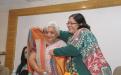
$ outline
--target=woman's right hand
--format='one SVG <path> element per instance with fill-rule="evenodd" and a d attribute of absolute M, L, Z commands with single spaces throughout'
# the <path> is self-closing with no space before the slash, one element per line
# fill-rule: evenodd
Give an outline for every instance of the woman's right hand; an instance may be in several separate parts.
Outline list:
<path fill-rule="evenodd" d="M 42 27 L 36 26 L 38 27 L 33 27 L 30 29 L 39 29 L 42 33 L 44 31 L 43 27 Z"/>
<path fill-rule="evenodd" d="M 45 72 L 44 69 L 39 68 L 39 69 L 36 70 L 36 71 L 39 75 L 43 75 L 43 72 Z"/>

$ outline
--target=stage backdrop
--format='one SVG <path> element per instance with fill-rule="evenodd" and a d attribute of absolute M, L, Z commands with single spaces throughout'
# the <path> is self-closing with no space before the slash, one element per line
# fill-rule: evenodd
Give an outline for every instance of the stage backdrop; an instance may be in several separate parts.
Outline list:
<path fill-rule="evenodd" d="M 14 66 L 13 75 L 16 70 L 17 67 L 20 62 L 20 58 L 22 49 L 27 43 L 28 32 L 30 28 L 35 27 L 42 27 L 47 24 L 48 24 L 49 21 L 56 21 L 61 30 L 67 30 L 66 24 L 69 16 L 70 15 L 74 13 L 80 13 L 84 14 L 85 18 L 86 18 L 87 22 L 91 27 L 91 29 L 97 38 L 98 42 L 105 57 L 111 66 L 111 67 L 114 71 L 114 68 L 120 65 L 121 65 L 121 6 L 115 6 L 117 7 L 100 8 L 96 9 L 84 10 L 75 11 L 67 12 L 56 13 L 46 14 L 39 15 L 27 16 L 20 16 L 18 19 L 17 33 L 16 42 L 16 49 L 14 62 Z"/>

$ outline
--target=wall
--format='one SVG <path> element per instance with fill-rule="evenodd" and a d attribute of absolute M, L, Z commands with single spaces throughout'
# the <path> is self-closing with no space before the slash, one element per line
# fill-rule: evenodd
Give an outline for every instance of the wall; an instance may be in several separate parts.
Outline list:
<path fill-rule="evenodd" d="M 8 0 L 4 1 L 6 2 L 0 3 L 0 51 L 6 51 L 6 45 L 7 31 L 8 27 L 7 29 L 8 25 L 8 18 L 9 10 L 12 9 L 28 8 L 32 7 L 45 6 L 58 4 L 69 3 L 74 2 L 85 1 L 87 0 L 68 0 L 70 1 L 64 0 L 59 0 L 61 1 L 55 0 L 52 1 L 48 0 L 39 1 L 31 2 L 27 2 L 23 0 L 19 0 L 19 1 L 14 0 L 8 1 L 10 0 L 6 1 Z M 0 56 L 0 60 L 2 63 L 3 66 L 4 64 L 5 58 L 4 60 L 5 56 Z"/>
<path fill-rule="evenodd" d="M 118 65 L 120 65 L 121 61 L 120 56 L 121 58 L 120 52 L 121 54 L 120 49 L 121 49 L 120 46 L 121 45 L 120 40 L 121 36 L 120 32 L 121 34 L 120 27 L 121 29 L 120 23 L 121 25 L 120 20 L 121 16 L 120 15 L 121 11 L 121 7 L 116 7 L 112 8 L 102 9 L 103 11 L 90 12 L 92 11 L 90 10 L 87 16 L 85 13 L 84 15 L 90 18 L 87 18 L 88 23 L 92 26 L 93 30 L 93 31 L 97 37 L 97 38 L 99 41 L 99 43 L 101 47 L 102 51 L 104 55 L 111 65 L 113 69 Z M 6 8 L 1 8 L 0 6 L 0 51 L 4 51 L 6 50 L 5 48 L 7 35 L 7 31 L 8 17 L 8 11 L 9 9 L 20 8 L 29 7 L 38 6 L 42 6 L 54 4 L 54 2 L 50 3 L 52 2 L 45 2 L 41 5 L 40 3 L 40 5 L 35 3 L 26 4 L 20 5 L 19 3 L 17 7 L 17 4 Z M 0 60 L 2 60 L 2 64 L 4 64 L 4 59 L 3 55 L 2 58 L 0 55 Z M 59 4 L 59 2 L 56 2 L 56 4 Z M 84 13 L 86 12 L 81 11 Z M 21 45 L 20 50 L 22 47 Z M 66 0 L 65 3 L 67 3 Z M 60 2 L 63 3 L 65 2 Z M 93 10 L 94 11 L 97 9 Z"/>
<path fill-rule="evenodd" d="M 8 20 L 7 22 L 8 16 L 8 12 L 0 12 L 0 52 L 3 51 L 5 51 L 6 44 L 7 34 L 7 28 Z M 4 65 L 5 57 L 4 55 L 0 55 L 0 60 L 2 65 Z"/>
<path fill-rule="evenodd" d="M 86 19 L 88 24 L 90 25 L 93 32 L 97 38 L 98 41 L 101 49 L 105 57 L 111 66 L 112 70 L 118 66 L 119 65 L 121 65 L 121 50 L 120 44 L 121 46 L 121 33 L 121 24 L 120 19 L 121 21 L 121 14 L 120 16 L 121 10 L 121 6 L 116 6 L 118 7 L 111 7 L 105 8 L 93 9 L 87 10 L 75 11 L 60 13 L 45 14 L 41 15 L 25 16 L 23 16 L 19 17 L 18 22 L 17 30 L 16 47 L 14 66 L 14 71 L 15 71 L 17 66 L 20 62 L 20 55 L 22 48 L 26 45 L 27 41 L 28 32 L 31 27 L 35 27 L 37 26 L 42 27 L 48 23 L 48 22 L 52 20 L 56 21 L 60 28 L 60 29 L 65 30 L 67 30 L 66 25 L 67 20 L 69 15 L 76 12 L 76 13 L 79 12 L 83 13 Z"/>

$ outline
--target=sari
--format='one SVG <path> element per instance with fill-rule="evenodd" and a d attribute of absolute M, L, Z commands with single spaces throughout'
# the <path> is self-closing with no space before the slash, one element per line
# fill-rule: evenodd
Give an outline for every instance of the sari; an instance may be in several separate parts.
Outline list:
<path fill-rule="evenodd" d="M 112 75 L 112 72 L 110 67 L 108 63 L 105 59 L 102 53 L 97 41 L 95 37 L 91 31 L 85 28 L 83 28 L 79 30 L 71 37 L 73 38 L 69 39 L 68 43 L 71 44 L 79 50 L 82 56 L 82 59 L 84 63 L 92 75 Z"/>
<path fill-rule="evenodd" d="M 61 57 L 51 56 L 48 54 L 49 50 L 51 50 L 55 48 L 60 48 L 58 47 L 66 46 L 66 43 L 61 40 L 59 40 L 51 45 L 47 46 L 46 45 L 46 40 L 45 42 L 46 38 L 44 36 L 43 32 L 42 32 L 38 29 L 36 28 L 34 28 L 29 31 L 28 42 L 28 57 L 32 51 L 35 51 L 36 53 L 36 59 L 37 65 L 41 66 L 42 69 L 48 73 L 48 75 L 64 75 L 64 74 L 66 70 L 65 66 L 66 62 L 66 58 L 65 57 Z M 28 66 L 29 74 L 34 75 L 38 75 L 37 73 L 35 74 L 35 72 L 31 67 L 29 64 L 29 63 L 28 61 Z"/>
<path fill-rule="evenodd" d="M 36 53 L 36 62 L 39 67 L 40 65 L 42 69 L 45 70 L 45 39 L 43 34 L 40 30 L 36 28 L 33 28 L 29 30 L 28 40 L 27 44 L 28 48 L 27 46 L 28 50 L 28 59 L 32 51 L 35 51 Z M 30 61 L 26 62 L 28 63 L 28 67 L 29 75 L 39 75 L 36 73 L 37 72 L 33 70 L 29 63 L 30 63 Z"/>

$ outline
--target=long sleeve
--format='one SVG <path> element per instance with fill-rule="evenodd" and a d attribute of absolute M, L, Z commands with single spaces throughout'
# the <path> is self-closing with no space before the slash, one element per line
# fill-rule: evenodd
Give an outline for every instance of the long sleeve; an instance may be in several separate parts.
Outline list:
<path fill-rule="evenodd" d="M 72 34 L 67 31 L 60 31 L 60 35 L 59 38 L 64 41 L 67 42 L 70 36 L 72 36 Z"/>
<path fill-rule="evenodd" d="M 84 41 L 87 40 L 86 37 L 87 34 L 88 36 L 89 31 L 85 30 L 81 31 L 77 34 L 79 35 L 76 35 L 75 39 L 74 37 L 72 41 L 68 41 L 68 42 L 67 46 L 60 48 L 58 48 L 54 50 L 54 54 L 58 56 L 78 56 L 79 54 L 83 53 L 84 50 L 85 52 L 84 47 Z M 62 30 L 60 36 L 61 34 L 63 38 L 67 38 L 66 37 L 67 35 L 67 33 L 70 34 L 67 32 L 64 32 Z M 83 55 L 84 54 L 82 54 L 82 55 Z M 64 37 L 64 36 L 65 36 L 65 37 Z"/>
<path fill-rule="evenodd" d="M 83 62 L 83 58 L 81 53 L 83 49 L 84 43 L 85 38 L 86 40 L 86 36 L 85 36 L 87 32 L 80 30 L 78 32 L 73 35 L 73 37 L 66 37 L 66 33 L 64 36 L 63 33 L 64 35 L 63 31 L 61 34 L 62 36 L 63 34 L 62 39 L 65 38 L 65 39 L 68 38 L 67 40 L 68 42 L 67 46 L 59 48 L 54 49 L 54 55 L 57 56 L 71 56 L 71 59 L 68 60 L 71 61 L 67 63 L 72 65 L 69 65 L 68 70 L 71 74 L 86 75 L 91 75 L 89 70 L 87 68 Z"/>
<path fill-rule="evenodd" d="M 80 54 L 79 50 L 77 50 L 77 48 L 70 44 L 67 45 L 67 46 L 59 48 L 54 49 L 54 55 L 59 56 L 76 56 Z M 60 39 L 61 39 L 66 42 L 70 39 L 68 38 L 72 36 L 72 34 L 67 31 L 60 31 Z"/>
<path fill-rule="evenodd" d="M 77 48 L 72 45 L 67 45 L 67 46 L 59 48 L 54 49 L 54 55 L 57 56 L 76 56 L 80 54 L 79 50 L 77 50 Z"/>

